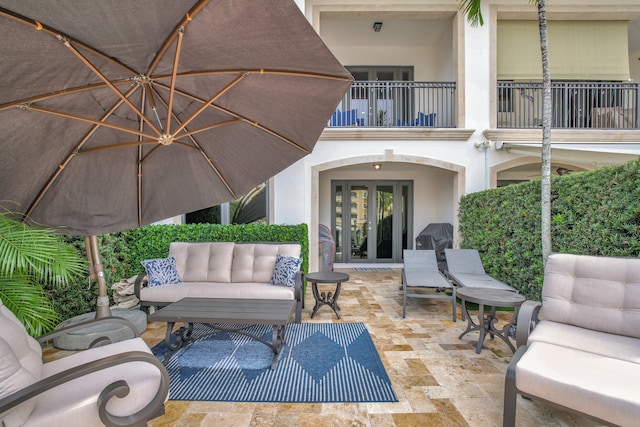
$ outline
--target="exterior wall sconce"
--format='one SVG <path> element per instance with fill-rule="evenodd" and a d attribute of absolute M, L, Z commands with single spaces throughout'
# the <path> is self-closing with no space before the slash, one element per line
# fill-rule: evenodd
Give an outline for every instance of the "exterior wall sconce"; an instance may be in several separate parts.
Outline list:
<path fill-rule="evenodd" d="M 373 24 L 373 28 L 375 32 L 380 32 L 383 24 L 382 22 L 376 22 Z"/>
<path fill-rule="evenodd" d="M 372 165 L 374 170 L 379 170 L 381 169 L 381 165 L 380 163 L 376 163 Z"/>

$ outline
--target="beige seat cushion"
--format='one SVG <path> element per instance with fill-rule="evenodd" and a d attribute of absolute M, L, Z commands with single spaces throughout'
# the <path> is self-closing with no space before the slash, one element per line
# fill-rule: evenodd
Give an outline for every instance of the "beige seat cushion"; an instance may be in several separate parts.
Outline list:
<path fill-rule="evenodd" d="M 640 394 L 637 387 L 640 382 L 640 364 L 543 342 L 532 342 L 516 367 L 516 387 L 521 391 L 599 418 L 608 420 L 616 424 L 627 426 L 637 425 L 640 418 Z"/>
<path fill-rule="evenodd" d="M 141 289 L 141 299 L 144 301 L 163 302 L 167 303 L 174 302 L 187 297 L 212 298 L 244 298 L 267 299 L 294 299 L 295 297 L 293 288 L 272 285 L 269 283 L 223 283 L 201 282 L 184 282 L 181 284 L 176 284 L 151 287 L 146 287 Z"/>
<path fill-rule="evenodd" d="M 528 343 L 539 342 L 544 342 L 579 350 L 583 350 L 603 356 L 615 358 L 640 364 L 640 339 L 611 334 L 559 323 L 546 321 L 540 321 L 529 337 Z"/>

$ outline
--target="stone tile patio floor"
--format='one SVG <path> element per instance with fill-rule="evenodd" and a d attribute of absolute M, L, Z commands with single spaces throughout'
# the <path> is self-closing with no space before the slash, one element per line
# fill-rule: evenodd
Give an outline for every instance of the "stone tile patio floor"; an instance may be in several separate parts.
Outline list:
<path fill-rule="evenodd" d="M 395 403 L 330 403 L 326 404 L 256 403 L 168 401 L 164 416 L 150 422 L 149 426 L 275 426 L 279 427 L 298 426 L 362 426 L 381 427 L 470 426 L 502 426 L 502 406 L 504 375 L 512 354 L 508 347 L 500 340 L 487 339 L 481 354 L 476 354 L 473 345 L 477 340 L 478 333 L 470 333 L 461 339 L 457 338 L 465 328 L 466 322 L 461 322 L 458 304 L 458 322 L 451 322 L 451 302 L 438 300 L 408 299 L 407 319 L 402 319 L 402 294 L 399 289 L 401 269 L 365 272 L 335 268 L 350 275 L 350 280 L 343 285 L 339 300 L 342 317 L 339 321 L 329 307 L 322 307 L 314 319 L 309 319 L 314 302 L 311 290 L 307 289 L 302 322 L 365 322 L 388 373 L 399 401 Z M 518 397 L 517 426 L 596 426 L 593 422 L 579 416 Z M 151 347 L 162 341 L 165 333 L 165 324 L 151 322 L 143 337 Z"/>

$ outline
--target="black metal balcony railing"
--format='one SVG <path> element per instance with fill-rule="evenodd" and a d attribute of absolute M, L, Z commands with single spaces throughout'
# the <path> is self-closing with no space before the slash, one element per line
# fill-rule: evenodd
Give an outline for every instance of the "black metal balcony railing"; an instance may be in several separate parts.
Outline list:
<path fill-rule="evenodd" d="M 328 127 L 358 126 L 375 127 L 431 127 L 450 128 L 455 127 L 455 82 L 410 82 L 388 81 L 355 81 L 328 122 Z"/>
<path fill-rule="evenodd" d="M 575 129 L 639 129 L 639 96 L 640 85 L 636 83 L 604 82 L 552 82 L 552 128 Z M 497 86 L 497 128 L 537 128 L 542 126 L 542 108 L 543 86 L 541 82 L 516 82 L 498 81 Z"/>

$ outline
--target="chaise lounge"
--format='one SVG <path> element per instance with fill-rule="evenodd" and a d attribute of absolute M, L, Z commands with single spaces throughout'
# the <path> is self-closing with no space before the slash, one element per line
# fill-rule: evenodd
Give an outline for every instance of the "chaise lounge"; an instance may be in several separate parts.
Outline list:
<path fill-rule="evenodd" d="M 456 320 L 456 287 L 450 283 L 440 271 L 438 267 L 437 259 L 435 250 L 404 250 L 403 254 L 404 258 L 404 263 L 402 273 L 403 307 L 403 318 L 406 318 L 406 302 L 408 297 L 417 298 L 445 299 L 451 300 L 452 308 L 452 316 L 454 323 Z M 425 289 L 433 292 L 420 292 Z M 451 294 L 446 294 L 447 289 Z"/>

